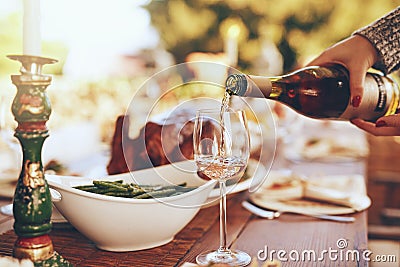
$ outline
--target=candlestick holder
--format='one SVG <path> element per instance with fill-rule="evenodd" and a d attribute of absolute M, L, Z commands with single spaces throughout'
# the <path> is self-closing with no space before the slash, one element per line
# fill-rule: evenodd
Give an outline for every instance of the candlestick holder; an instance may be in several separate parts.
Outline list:
<path fill-rule="evenodd" d="M 44 141 L 49 135 L 46 124 L 51 112 L 50 102 L 45 90 L 51 82 L 52 77 L 41 73 L 43 65 L 57 62 L 57 60 L 43 57 L 24 55 L 11 55 L 7 58 L 21 62 L 20 75 L 11 75 L 12 82 L 17 88 L 17 92 L 12 104 L 11 109 L 15 119 L 18 123 L 14 136 L 18 139 L 21 145 L 23 154 L 22 168 L 17 183 L 13 200 L 14 230 L 18 237 L 14 245 L 13 254 L 14 258 L 27 258 L 33 261 L 36 266 L 73 266 L 54 251 L 52 241 L 48 234 L 51 230 L 52 226 L 51 220 L 52 206 L 50 191 L 44 173 L 41 157 L 42 149 Z"/>

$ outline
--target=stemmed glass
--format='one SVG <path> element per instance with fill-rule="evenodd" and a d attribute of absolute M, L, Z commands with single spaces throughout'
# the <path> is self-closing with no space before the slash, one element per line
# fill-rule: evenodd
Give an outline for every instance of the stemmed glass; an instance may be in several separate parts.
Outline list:
<path fill-rule="evenodd" d="M 196 260 L 199 265 L 208 265 L 212 263 L 222 263 L 234 266 L 246 266 L 251 262 L 251 258 L 247 253 L 237 250 L 232 250 L 227 247 L 226 234 L 227 236 L 226 219 L 226 181 L 229 179 L 237 178 L 243 175 L 248 162 L 250 152 L 250 143 L 245 111 L 219 110 L 199 110 L 196 115 L 194 129 L 194 158 L 197 165 L 198 172 L 208 177 L 219 181 L 220 191 L 220 245 L 217 250 L 204 252 L 197 256 Z"/>

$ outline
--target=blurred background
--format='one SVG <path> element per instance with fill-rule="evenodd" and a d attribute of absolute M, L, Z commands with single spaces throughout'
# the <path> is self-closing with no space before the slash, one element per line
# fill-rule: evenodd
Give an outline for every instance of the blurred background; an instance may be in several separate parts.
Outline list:
<path fill-rule="evenodd" d="M 93 158 L 93 153 L 109 148 L 117 116 L 125 113 L 133 96 L 145 81 L 154 74 L 170 66 L 181 63 L 200 60 L 212 61 L 232 66 L 245 73 L 270 76 L 283 74 L 302 66 L 329 46 L 345 38 L 357 29 L 368 24 L 398 6 L 400 0 L 385 1 L 379 0 L 275 0 L 177 0 L 165 1 L 135 0 L 102 1 L 94 0 L 41 0 L 41 11 L 42 55 L 59 60 L 57 64 L 45 66 L 44 73 L 53 75 L 53 81 L 47 91 L 51 100 L 53 109 L 48 125 L 51 132 L 49 140 L 45 142 L 45 160 L 63 160 L 62 164 L 78 165 L 77 169 L 69 171 L 87 175 L 102 174 L 109 157 L 103 155 L 100 159 Z M 372 196 L 374 203 L 369 213 L 370 236 L 400 239 L 400 229 L 389 232 L 387 228 L 373 228 L 384 220 L 389 225 L 398 225 L 400 221 L 390 221 L 384 212 L 393 212 L 390 208 L 399 204 L 399 179 L 397 174 L 400 170 L 400 164 L 393 164 L 393 154 L 400 153 L 399 137 L 379 138 L 368 136 L 370 151 L 368 166 L 368 191 Z M 15 123 L 10 110 L 16 90 L 10 79 L 10 74 L 18 74 L 20 65 L 5 56 L 15 54 L 22 54 L 22 35 L 23 5 L 22 0 L 1 0 L 0 11 L 0 126 L 1 133 L 0 146 L 3 152 L 7 149 L 20 149 L 15 139 L 11 141 Z M 100 160 L 102 171 L 86 172 L 92 160 L 95 167 Z M 83 164 L 76 164 L 78 151 L 81 158 L 87 157 Z M 161 92 L 146 91 L 144 97 L 150 97 Z M 398 73 L 393 73 L 393 77 L 397 79 Z M 61 147 L 56 145 L 69 144 Z"/>
<path fill-rule="evenodd" d="M 116 115 L 124 112 L 132 95 L 148 77 L 169 66 L 187 61 L 204 60 L 215 61 L 235 67 L 244 72 L 262 75 L 278 75 L 300 67 L 327 47 L 351 34 L 354 30 L 367 24 L 396 7 L 400 1 L 362 0 L 337 0 L 333 1 L 313 0 L 227 0 L 223 1 L 213 0 L 186 1 L 182 0 L 167 1 L 131 0 L 106 1 L 86 0 L 41 0 L 42 56 L 58 59 L 58 63 L 44 68 L 44 72 L 53 75 L 54 79 L 48 90 L 53 106 L 53 112 L 49 125 L 54 128 L 77 120 L 93 120 L 106 126 L 115 121 Z M 15 123 L 8 110 L 16 90 L 11 83 L 10 75 L 18 73 L 20 63 L 9 60 L 6 55 L 22 53 L 22 28 L 23 6 L 22 0 L 2 0 L 0 11 L 0 91 L 3 127 Z M 101 138 L 107 142 L 112 134 L 112 127 L 102 127 Z"/>

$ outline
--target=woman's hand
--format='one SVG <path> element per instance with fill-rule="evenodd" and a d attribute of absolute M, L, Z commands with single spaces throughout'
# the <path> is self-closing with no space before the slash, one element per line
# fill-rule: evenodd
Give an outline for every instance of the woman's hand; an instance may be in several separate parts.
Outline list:
<path fill-rule="evenodd" d="M 366 74 L 370 67 L 371 67 L 378 61 L 378 53 L 374 46 L 369 41 L 369 40 L 359 35 L 353 35 L 334 45 L 323 52 L 316 58 L 309 63 L 308 66 L 315 65 L 321 65 L 327 63 L 337 63 L 342 65 L 348 69 L 350 78 L 351 103 L 353 107 L 357 107 L 360 105 L 363 94 L 363 87 Z"/>
<path fill-rule="evenodd" d="M 361 119 L 355 119 L 351 120 L 351 124 L 352 123 L 361 129 L 365 130 L 367 132 L 376 136 L 400 136 L 400 114 L 396 114 L 394 115 L 390 115 L 379 118 L 376 122 L 376 123 L 365 121 Z"/>

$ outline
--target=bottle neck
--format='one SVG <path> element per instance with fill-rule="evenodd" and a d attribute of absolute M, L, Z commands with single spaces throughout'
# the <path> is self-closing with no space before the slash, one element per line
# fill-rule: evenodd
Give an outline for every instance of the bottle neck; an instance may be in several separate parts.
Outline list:
<path fill-rule="evenodd" d="M 248 83 L 246 92 L 244 96 L 254 97 L 275 98 L 281 93 L 281 91 L 278 87 L 274 86 L 275 82 L 281 78 L 279 76 L 275 77 L 256 76 L 252 75 L 247 75 L 247 79 Z"/>
<path fill-rule="evenodd" d="M 225 87 L 226 91 L 231 95 L 235 95 L 247 97 L 253 97 L 268 98 L 272 91 L 272 78 L 268 77 L 260 76 L 249 75 L 239 74 L 232 74 L 227 78 Z"/>

